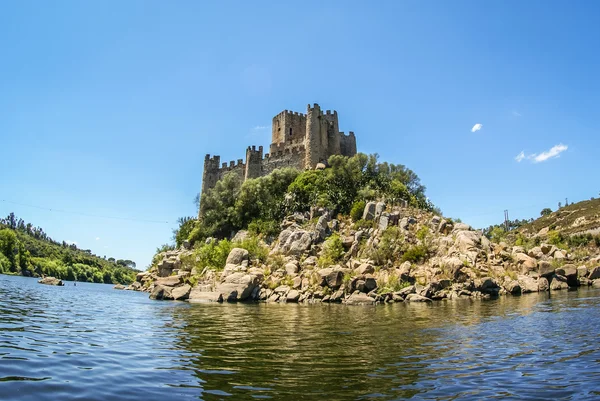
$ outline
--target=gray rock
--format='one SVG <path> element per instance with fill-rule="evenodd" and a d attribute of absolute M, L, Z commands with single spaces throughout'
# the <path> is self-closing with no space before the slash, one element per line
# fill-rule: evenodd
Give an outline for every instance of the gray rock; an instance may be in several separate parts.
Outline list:
<path fill-rule="evenodd" d="M 390 214 L 384 213 L 380 216 L 379 221 L 379 230 L 386 230 L 390 222 L 389 215 Z"/>
<path fill-rule="evenodd" d="M 559 275 L 555 275 L 553 279 L 550 284 L 550 290 L 554 291 L 559 290 L 563 290 L 568 289 L 567 278 L 563 276 Z"/>
<path fill-rule="evenodd" d="M 171 295 L 173 299 L 174 300 L 184 300 L 188 299 L 191 290 L 191 286 L 188 284 L 184 284 L 184 285 L 177 287 L 173 288 L 171 291 Z"/>
<path fill-rule="evenodd" d="M 343 275 L 342 271 L 336 269 L 330 268 L 327 268 L 317 271 L 321 278 L 321 286 L 327 286 L 333 289 L 337 289 L 342 283 L 343 279 Z"/>
<path fill-rule="evenodd" d="M 374 290 L 377 288 L 377 284 L 376 279 L 370 274 L 365 277 L 365 288 L 366 292 L 369 292 Z"/>
<path fill-rule="evenodd" d="M 405 299 L 405 301 L 410 302 L 432 302 L 432 300 L 426 297 L 422 296 L 418 294 L 408 294 Z"/>
<path fill-rule="evenodd" d="M 537 280 L 532 277 L 524 275 L 520 275 L 519 277 L 518 275 L 518 283 L 521 289 L 522 293 L 538 292 L 538 280 Z"/>
<path fill-rule="evenodd" d="M 237 265 L 241 265 L 243 261 L 248 260 L 249 256 L 249 252 L 247 250 L 240 248 L 233 248 L 230 252 L 227 258 L 226 263 L 226 264 Z"/>
<path fill-rule="evenodd" d="M 301 294 L 300 293 L 299 291 L 295 290 L 291 290 L 287 293 L 286 300 L 288 302 L 298 302 L 299 299 Z"/>
<path fill-rule="evenodd" d="M 328 236 L 330 232 L 328 224 L 327 224 L 329 220 L 329 215 L 327 214 L 323 214 L 319 219 L 315 227 L 315 230 L 319 239 L 323 240 Z"/>
<path fill-rule="evenodd" d="M 346 299 L 345 303 L 348 305 L 373 305 L 375 302 L 375 300 L 367 295 L 362 293 L 355 293 L 351 295 Z"/>
<path fill-rule="evenodd" d="M 177 276 L 162 277 L 157 279 L 155 283 L 157 285 L 159 285 L 169 287 L 173 287 L 177 286 L 182 283 L 182 276 L 176 275 Z"/>
<path fill-rule="evenodd" d="M 540 247 L 541 250 L 544 255 L 552 256 L 557 249 L 556 246 L 548 244 L 542 244 Z"/>
<path fill-rule="evenodd" d="M 463 223 L 455 223 L 454 226 L 453 231 L 468 231 L 472 230 L 471 226 L 467 224 Z"/>
<path fill-rule="evenodd" d="M 46 285 L 60 286 L 64 286 L 64 285 L 63 281 L 54 277 L 43 277 L 42 279 L 38 280 L 38 283 Z"/>
<path fill-rule="evenodd" d="M 380 217 L 385 210 L 386 208 L 386 203 L 381 201 L 376 203 L 375 212 L 375 217 L 378 218 Z"/>
<path fill-rule="evenodd" d="M 538 280 L 538 291 L 540 292 L 544 292 L 549 290 L 549 283 L 546 277 L 540 277 Z"/>
<path fill-rule="evenodd" d="M 600 279 L 596 279 L 592 281 L 592 287 L 595 288 L 600 288 Z"/>
<path fill-rule="evenodd" d="M 223 299 L 228 301 L 228 302 L 243 301 L 248 299 L 258 284 L 258 278 L 253 275 L 237 272 L 239 273 L 234 273 L 227 277 L 224 282 L 217 285 L 216 292 L 223 294 Z"/>
<path fill-rule="evenodd" d="M 125 290 L 126 288 L 125 286 L 121 284 L 118 284 L 114 286 L 113 289 L 120 290 Z"/>
<path fill-rule="evenodd" d="M 150 295 L 150 299 L 159 300 L 171 300 L 173 299 L 171 293 L 172 289 L 173 288 L 160 285 L 156 285 L 152 291 Z"/>
<path fill-rule="evenodd" d="M 356 273 L 360 275 L 371 274 L 372 274 L 376 271 L 375 270 L 373 266 L 367 263 L 364 263 L 359 266 L 359 267 L 355 269 Z"/>
<path fill-rule="evenodd" d="M 223 302 L 223 296 L 221 293 L 215 292 L 199 291 L 197 287 L 191 290 L 188 300 L 191 303 L 196 303 Z"/>
<path fill-rule="evenodd" d="M 518 294 L 520 294 L 522 291 L 521 287 L 518 281 L 516 280 L 512 280 L 507 284 L 506 284 L 505 288 L 507 292 L 513 294 L 513 295 Z"/>
<path fill-rule="evenodd" d="M 538 261 L 538 272 L 540 276 L 547 277 L 551 277 L 554 273 L 554 268 L 550 262 L 541 260 L 543 261 Z"/>
<path fill-rule="evenodd" d="M 363 220 L 374 220 L 376 215 L 376 202 L 368 202 L 365 207 L 364 211 L 363 212 Z"/>
<path fill-rule="evenodd" d="M 588 279 L 592 280 L 599 279 L 600 277 L 600 266 L 598 266 L 591 269 L 589 275 L 588 274 Z"/>
<path fill-rule="evenodd" d="M 586 266 L 584 265 L 577 267 L 577 275 L 579 278 L 584 277 L 586 277 L 588 273 L 588 270 Z"/>
<path fill-rule="evenodd" d="M 293 262 L 290 262 L 285 265 L 285 270 L 288 275 L 293 276 L 297 274 L 299 270 L 299 268 L 298 264 Z"/>

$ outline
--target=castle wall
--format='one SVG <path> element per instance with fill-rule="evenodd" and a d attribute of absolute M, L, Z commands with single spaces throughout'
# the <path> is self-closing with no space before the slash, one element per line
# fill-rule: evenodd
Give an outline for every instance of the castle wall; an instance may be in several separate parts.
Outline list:
<path fill-rule="evenodd" d="M 356 140 L 354 132 L 350 131 L 348 136 L 341 132 L 339 133 L 340 143 L 340 154 L 344 156 L 351 157 L 357 154 L 357 149 Z"/>
<path fill-rule="evenodd" d="M 261 170 L 262 176 L 267 175 L 276 169 L 288 167 L 293 167 L 303 171 L 304 167 L 305 151 L 303 146 L 299 146 L 294 148 L 288 148 L 283 151 L 279 151 L 275 153 L 265 155 L 265 157 L 262 162 Z"/>

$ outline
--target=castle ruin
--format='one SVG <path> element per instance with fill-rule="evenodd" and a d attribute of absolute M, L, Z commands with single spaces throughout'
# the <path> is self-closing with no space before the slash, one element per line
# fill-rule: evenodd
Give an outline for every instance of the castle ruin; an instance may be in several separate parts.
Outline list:
<path fill-rule="evenodd" d="M 294 167 L 302 170 L 315 168 L 318 163 L 326 163 L 331 155 L 353 156 L 357 153 L 356 138 L 352 131 L 347 135 L 339 131 L 338 116 L 337 112 L 328 110 L 324 113 L 317 104 L 309 105 L 306 114 L 285 110 L 274 117 L 272 121 L 272 141 L 269 152 L 263 155 L 263 146 L 252 146 L 247 148 L 245 161 L 241 159 L 220 165 L 220 157 L 207 154 L 205 158 L 201 194 L 203 195 L 228 173 L 232 172 L 239 175 L 242 181 L 267 175 L 277 168 Z"/>

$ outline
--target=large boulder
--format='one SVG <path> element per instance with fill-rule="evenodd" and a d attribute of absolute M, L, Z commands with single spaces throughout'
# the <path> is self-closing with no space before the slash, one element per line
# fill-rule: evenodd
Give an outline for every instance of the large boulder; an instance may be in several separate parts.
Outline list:
<path fill-rule="evenodd" d="M 552 277 L 553 274 L 555 269 L 550 262 L 542 260 L 538 262 L 538 272 L 540 276 L 547 277 Z"/>
<path fill-rule="evenodd" d="M 279 245 L 274 249 L 278 252 L 289 254 L 300 254 L 310 249 L 313 242 L 313 238 L 310 232 L 303 230 L 298 230 L 288 229 L 281 232 L 279 238 Z"/>
<path fill-rule="evenodd" d="M 194 287 L 189 294 L 188 302 L 193 303 L 200 303 L 219 302 L 223 302 L 223 295 L 219 292 L 206 291 L 202 291 L 202 289 L 198 287 Z"/>
<path fill-rule="evenodd" d="M 368 202 L 365 207 L 364 211 L 363 212 L 363 220 L 374 220 L 376 215 L 376 202 Z"/>
<path fill-rule="evenodd" d="M 543 292 L 548 291 L 550 287 L 549 284 L 548 279 L 544 277 L 540 277 L 539 279 L 538 277 L 538 290 L 539 292 Z"/>
<path fill-rule="evenodd" d="M 522 292 L 522 288 L 517 280 L 510 280 L 509 282 L 505 284 L 505 288 L 507 292 L 514 295 L 519 294 Z"/>
<path fill-rule="evenodd" d="M 317 224 L 315 226 L 315 231 L 317 235 L 317 237 L 321 240 L 323 240 L 329 235 L 330 231 L 328 224 L 329 218 L 329 214 L 327 213 L 319 217 Z"/>
<path fill-rule="evenodd" d="M 365 263 L 364 263 L 359 266 L 359 267 L 355 269 L 356 273 L 360 275 L 371 274 L 373 274 L 375 271 L 374 267 L 372 265 Z"/>
<path fill-rule="evenodd" d="M 348 305 L 373 305 L 375 302 L 375 300 L 367 295 L 362 293 L 354 293 L 347 298 L 345 302 Z"/>
<path fill-rule="evenodd" d="M 525 272 L 532 271 L 536 270 L 537 266 L 537 262 L 536 259 L 524 253 L 516 253 L 515 258 L 517 262 L 521 267 L 524 273 Z"/>
<path fill-rule="evenodd" d="M 525 275 L 520 275 L 517 280 L 522 292 L 523 293 L 538 292 L 538 280 L 532 277 Z"/>
<path fill-rule="evenodd" d="M 550 290 L 554 291 L 559 290 L 564 290 L 569 288 L 567 281 L 567 278 L 563 276 L 556 274 L 550 284 Z"/>
<path fill-rule="evenodd" d="M 160 285 L 155 285 L 155 286 L 150 295 L 150 299 L 159 300 L 172 300 L 173 298 L 171 292 L 173 287 L 169 287 Z"/>
<path fill-rule="evenodd" d="M 410 302 L 432 302 L 432 300 L 428 298 L 418 294 L 408 294 L 405 299 L 405 301 Z"/>
<path fill-rule="evenodd" d="M 156 285 L 160 285 L 169 287 L 173 287 L 177 286 L 182 283 L 182 276 L 176 275 L 175 276 L 163 277 L 158 278 L 155 283 Z"/>
<path fill-rule="evenodd" d="M 227 258 L 226 264 L 236 265 L 240 265 L 245 261 L 247 261 L 249 257 L 249 253 L 247 250 L 240 248 L 233 248 L 230 252 Z"/>
<path fill-rule="evenodd" d="M 217 285 L 215 292 L 223 294 L 223 299 L 230 302 L 243 301 L 248 299 L 258 285 L 259 283 L 257 276 L 250 274 L 246 274 L 242 272 L 236 272 L 226 277 L 224 281 Z"/>
<path fill-rule="evenodd" d="M 301 294 L 300 293 L 298 290 L 292 289 L 294 290 L 290 290 L 287 294 L 286 299 L 287 302 L 298 302 L 299 299 Z"/>
<path fill-rule="evenodd" d="M 38 281 L 38 283 L 46 285 L 60 286 L 64 286 L 64 285 L 63 281 L 54 277 L 44 277 Z"/>
<path fill-rule="evenodd" d="M 336 289 L 340 287 L 343 281 L 343 272 L 336 268 L 324 268 L 326 269 L 321 269 L 317 272 L 321 278 L 321 286 L 328 286 L 329 288 Z"/>
<path fill-rule="evenodd" d="M 181 264 L 179 257 L 179 253 L 176 251 L 169 251 L 164 253 L 163 259 L 157 264 L 158 270 L 158 277 L 167 277 L 171 275 L 173 271 L 180 268 Z"/>
<path fill-rule="evenodd" d="M 188 299 L 191 290 L 191 286 L 188 284 L 184 284 L 184 285 L 176 287 L 171 290 L 171 295 L 174 301 L 175 300 L 184 300 Z"/>
<path fill-rule="evenodd" d="M 553 255 L 558 249 L 556 246 L 548 244 L 542 244 L 540 247 L 541 250 L 543 254 L 549 256 L 553 256 Z"/>
<path fill-rule="evenodd" d="M 537 246 L 529 250 L 528 255 L 529 256 L 538 259 L 540 259 L 544 254 L 542 251 L 541 247 Z"/>
<path fill-rule="evenodd" d="M 592 280 L 599 279 L 600 279 L 600 266 L 598 266 L 591 269 L 589 274 L 588 279 Z"/>

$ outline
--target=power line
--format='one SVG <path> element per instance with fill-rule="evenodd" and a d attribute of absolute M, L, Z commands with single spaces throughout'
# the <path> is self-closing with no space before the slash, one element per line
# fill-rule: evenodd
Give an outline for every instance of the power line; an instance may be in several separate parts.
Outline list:
<path fill-rule="evenodd" d="M 2 202 L 11 204 L 43 210 L 53 212 L 57 212 L 67 214 L 77 215 L 89 217 L 98 218 L 118 220 L 140 222 L 150 223 L 165 224 L 175 224 L 168 221 L 162 221 L 141 219 L 122 217 L 99 215 L 91 214 L 69 211 L 65 210 L 48 208 L 39 206 L 21 203 L 2 199 Z"/>

